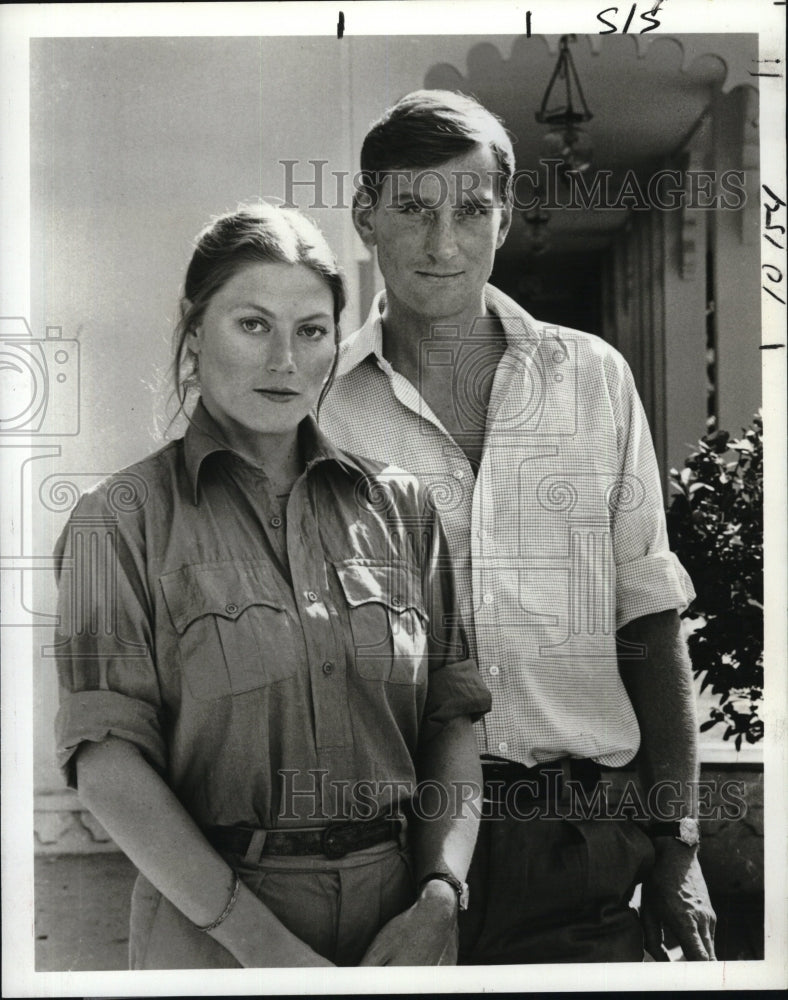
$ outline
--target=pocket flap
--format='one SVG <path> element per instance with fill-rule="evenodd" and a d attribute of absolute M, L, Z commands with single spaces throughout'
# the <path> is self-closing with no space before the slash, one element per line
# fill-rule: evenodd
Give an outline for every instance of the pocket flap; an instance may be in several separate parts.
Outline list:
<path fill-rule="evenodd" d="M 335 568 L 349 605 L 355 607 L 372 602 L 382 604 L 395 611 L 401 612 L 407 609 L 415 610 L 424 621 L 428 620 L 421 590 L 421 581 L 415 569 L 406 563 L 387 563 L 373 564 L 366 562 L 354 562 L 335 563 Z"/>
<path fill-rule="evenodd" d="M 192 622 L 205 615 L 211 614 L 234 620 L 252 605 L 266 605 L 281 611 L 285 609 L 284 601 L 267 567 L 259 564 L 224 562 L 192 565 L 161 575 L 159 579 L 172 623 L 178 633 L 182 634 Z"/>

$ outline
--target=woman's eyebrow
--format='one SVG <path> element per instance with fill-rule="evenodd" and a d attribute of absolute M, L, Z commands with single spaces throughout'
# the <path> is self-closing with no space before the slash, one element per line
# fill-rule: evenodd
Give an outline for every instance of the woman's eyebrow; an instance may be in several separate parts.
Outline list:
<path fill-rule="evenodd" d="M 324 320 L 328 319 L 333 320 L 333 315 L 329 313 L 325 312 L 317 312 L 299 318 L 299 322 L 322 319 Z"/>
<path fill-rule="evenodd" d="M 258 303 L 252 302 L 246 302 L 233 306 L 234 310 L 251 310 L 259 312 L 272 319 L 277 319 L 277 314 L 266 308 Z M 322 312 L 318 311 L 307 315 L 298 317 L 298 321 L 301 322 L 318 319 L 333 319 L 333 315 L 328 312 Z"/>
<path fill-rule="evenodd" d="M 244 302 L 238 303 L 232 307 L 235 310 L 255 310 L 273 318 L 275 314 L 258 303 L 249 301 L 251 302 Z"/>

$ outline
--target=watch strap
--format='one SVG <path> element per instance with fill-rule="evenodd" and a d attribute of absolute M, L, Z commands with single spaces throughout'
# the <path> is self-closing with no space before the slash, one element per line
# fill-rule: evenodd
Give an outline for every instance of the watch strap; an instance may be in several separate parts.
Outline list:
<path fill-rule="evenodd" d="M 671 837 L 688 846 L 696 846 L 699 842 L 699 828 L 696 820 L 686 817 L 676 821 L 652 821 L 647 828 L 648 834 L 652 837 Z"/>
<path fill-rule="evenodd" d="M 463 911 L 467 910 L 469 899 L 469 892 L 467 883 L 461 881 L 451 874 L 446 872 L 435 871 L 428 874 L 421 879 L 418 886 L 418 894 L 429 881 L 436 880 L 440 880 L 449 884 L 455 891 L 458 897 L 459 909 Z"/>

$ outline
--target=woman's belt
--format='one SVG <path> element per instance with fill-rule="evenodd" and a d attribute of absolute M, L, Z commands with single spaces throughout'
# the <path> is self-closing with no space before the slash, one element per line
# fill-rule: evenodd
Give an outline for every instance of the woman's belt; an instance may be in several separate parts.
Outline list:
<path fill-rule="evenodd" d="M 331 860 L 339 859 L 350 853 L 398 838 L 403 826 L 401 819 L 385 818 L 369 821 L 337 822 L 324 827 L 307 830 L 263 830 L 239 826 L 211 827 L 204 831 L 206 838 L 217 850 L 246 855 L 255 839 L 258 855 L 287 856 L 322 855 Z"/>

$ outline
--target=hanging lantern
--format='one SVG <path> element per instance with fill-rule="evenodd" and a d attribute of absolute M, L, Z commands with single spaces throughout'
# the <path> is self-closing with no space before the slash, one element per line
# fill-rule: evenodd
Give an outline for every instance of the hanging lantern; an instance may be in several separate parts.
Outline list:
<path fill-rule="evenodd" d="M 565 179 L 588 170 L 592 162 L 593 148 L 587 132 L 579 126 L 593 118 L 584 96 L 568 44 L 576 40 L 574 35 L 560 38 L 558 60 L 549 81 L 539 110 L 535 115 L 537 122 L 551 126 L 543 141 L 547 158 L 562 160 L 558 173 Z"/>

